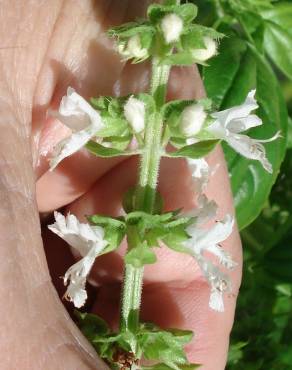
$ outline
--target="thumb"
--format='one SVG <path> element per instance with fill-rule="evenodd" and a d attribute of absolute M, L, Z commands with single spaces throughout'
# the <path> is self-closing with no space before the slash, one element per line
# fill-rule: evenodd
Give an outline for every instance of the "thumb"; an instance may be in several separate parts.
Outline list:
<path fill-rule="evenodd" d="M 35 185 L 30 141 L 29 136 L 31 111 L 16 104 L 8 89 L 3 88 L 6 75 L 0 73 L 0 153 L 0 293 L 3 298 L 0 307 L 0 314 L 2 321 L 0 341 L 0 352 L 7 354 L 2 358 L 1 365 L 2 370 L 21 369 L 25 370 L 52 369 L 95 369 L 107 369 L 96 356 L 69 317 L 59 300 L 50 279 L 42 243 L 39 220 L 35 198 Z"/>

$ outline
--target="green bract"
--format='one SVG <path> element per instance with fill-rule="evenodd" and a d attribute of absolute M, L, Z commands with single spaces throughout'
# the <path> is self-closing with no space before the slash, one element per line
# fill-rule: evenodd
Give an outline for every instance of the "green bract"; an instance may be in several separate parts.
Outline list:
<path fill-rule="evenodd" d="M 97 350 L 101 357 L 107 360 L 114 366 L 115 362 L 117 367 L 111 367 L 119 369 L 119 360 L 126 356 L 129 362 L 134 364 L 140 359 L 143 353 L 144 358 L 148 360 L 153 360 L 158 363 L 156 365 L 141 367 L 141 369 L 170 370 L 191 370 L 196 369 L 199 365 L 189 363 L 184 352 L 184 346 L 192 340 L 193 336 L 192 331 L 173 329 L 163 330 L 151 323 L 140 323 L 137 329 L 134 324 L 135 320 L 135 313 L 132 313 L 132 319 L 130 322 L 129 330 L 123 333 L 116 333 L 112 332 L 104 320 L 95 315 L 89 314 L 83 314 L 76 311 L 76 315 L 79 321 L 79 325 L 87 338 Z M 135 350 L 136 357 L 133 352 Z M 133 325 L 130 324 L 133 320 Z"/>

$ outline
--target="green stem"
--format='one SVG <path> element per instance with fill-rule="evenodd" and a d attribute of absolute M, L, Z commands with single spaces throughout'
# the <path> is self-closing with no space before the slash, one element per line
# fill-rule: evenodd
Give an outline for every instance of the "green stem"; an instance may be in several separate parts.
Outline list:
<path fill-rule="evenodd" d="M 163 122 L 160 112 L 161 107 L 165 101 L 167 86 L 167 82 L 169 77 L 170 67 L 159 64 L 159 60 L 155 58 L 152 65 L 152 76 L 150 92 L 154 98 L 156 103 L 156 113 L 146 122 L 145 133 L 145 146 L 140 161 L 140 173 L 137 194 L 136 209 L 149 213 L 153 213 L 155 204 L 159 167 L 162 152 L 161 147 L 161 141 Z M 130 322 L 132 330 L 139 325 L 139 312 L 141 300 L 143 277 L 143 267 L 139 268 L 133 267 L 132 265 L 126 264 L 123 284 L 121 322 L 121 330 L 128 330 Z M 128 240 L 129 249 L 135 247 L 135 242 Z"/>

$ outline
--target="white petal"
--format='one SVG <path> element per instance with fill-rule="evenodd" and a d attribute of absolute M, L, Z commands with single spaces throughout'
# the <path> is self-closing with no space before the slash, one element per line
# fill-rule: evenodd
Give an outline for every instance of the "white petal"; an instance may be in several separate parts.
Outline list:
<path fill-rule="evenodd" d="M 194 254 L 195 259 L 199 265 L 202 272 L 208 282 L 209 282 L 211 291 L 210 294 L 209 307 L 217 311 L 222 312 L 224 311 L 223 292 L 231 292 L 231 285 L 228 276 L 220 271 L 213 263 L 200 254 Z"/>
<path fill-rule="evenodd" d="M 215 289 L 211 291 L 209 303 L 209 307 L 214 310 L 220 312 L 224 312 L 224 307 L 223 294 L 222 292 Z"/>
<path fill-rule="evenodd" d="M 128 42 L 126 52 L 127 52 L 129 57 L 132 57 L 142 59 L 146 57 L 147 57 L 148 53 L 147 49 L 143 48 L 142 49 L 141 42 L 139 35 L 135 35 L 131 37 Z"/>
<path fill-rule="evenodd" d="M 66 218 L 60 213 L 56 212 L 54 213 L 56 222 L 53 224 L 48 226 L 49 229 L 55 233 L 69 244 L 79 252 L 81 256 L 85 256 L 93 246 L 100 252 L 103 250 L 108 243 L 104 238 L 104 232 L 102 228 L 97 226 L 91 226 L 87 224 L 80 223 L 75 216 L 70 214 Z"/>
<path fill-rule="evenodd" d="M 204 37 L 203 39 L 205 46 L 205 48 L 201 49 L 194 49 L 192 50 L 192 54 L 193 58 L 197 60 L 199 62 L 203 62 L 209 59 L 215 55 L 216 55 L 217 51 L 217 45 L 216 41 L 209 37 Z"/>
<path fill-rule="evenodd" d="M 85 289 L 85 285 L 86 279 L 84 283 L 79 281 L 78 284 L 72 283 L 70 281 L 70 283 L 65 293 L 64 297 L 69 301 L 73 302 L 74 306 L 77 308 L 81 308 L 85 304 L 87 297 L 87 293 Z"/>
<path fill-rule="evenodd" d="M 210 169 L 208 164 L 205 159 L 201 158 L 199 159 L 187 159 L 187 163 L 189 167 L 195 187 L 196 192 L 200 194 L 205 190 L 209 180 L 210 174 Z"/>
<path fill-rule="evenodd" d="M 266 152 L 264 146 L 260 142 L 245 135 L 239 134 L 235 134 L 233 135 L 229 135 L 226 139 L 227 143 L 237 152 L 247 158 L 260 161 L 263 167 L 267 172 L 272 173 L 273 171 L 272 166 L 266 156 Z"/>
<path fill-rule="evenodd" d="M 161 22 L 161 27 L 163 34 L 164 37 L 167 44 L 178 41 L 183 30 L 183 21 L 180 17 L 175 14 L 169 14 L 165 16 L 164 17 Z"/>
<path fill-rule="evenodd" d="M 69 280 L 70 281 L 65 296 L 66 298 L 74 303 L 75 307 L 79 308 L 84 305 L 87 297 L 87 294 L 85 289 L 86 279 L 94 263 L 95 259 L 99 253 L 99 248 L 92 247 L 84 257 L 79 261 L 70 267 L 67 271 L 64 277 L 64 282 L 66 286 Z"/>
<path fill-rule="evenodd" d="M 91 140 L 104 125 L 100 115 L 88 102 L 79 95 L 70 86 L 67 91 L 67 95 L 62 98 L 58 113 L 54 113 L 52 114 L 73 131 L 73 133 L 70 137 L 63 140 L 56 146 L 54 155 L 50 162 L 50 170 L 54 169 L 63 159 L 71 155 L 79 150 L 90 140 Z"/>
<path fill-rule="evenodd" d="M 141 101 L 131 96 L 128 100 L 124 107 L 124 113 L 127 120 L 132 127 L 134 131 L 134 132 L 139 133 L 143 131 L 145 127 L 145 104 Z"/>
<path fill-rule="evenodd" d="M 59 119 L 67 126 L 74 131 L 79 131 L 84 129 L 90 125 L 92 125 L 95 127 L 96 131 L 102 128 L 103 124 L 100 115 L 83 97 L 76 93 L 74 89 L 69 86 L 67 90 L 67 95 L 62 98 L 59 109 Z"/>
<path fill-rule="evenodd" d="M 223 221 L 218 222 L 209 229 L 201 228 L 196 224 L 189 226 L 186 230 L 192 238 L 186 242 L 187 246 L 193 250 L 198 253 L 220 243 L 228 238 L 232 232 L 234 223 L 234 219 L 228 214 Z"/>
<path fill-rule="evenodd" d="M 197 103 L 189 106 L 184 109 L 182 113 L 180 125 L 181 125 L 181 129 L 183 133 L 186 137 L 194 136 L 199 133 L 207 117 L 207 113 L 205 112 L 203 104 Z"/>
<path fill-rule="evenodd" d="M 244 103 L 238 106 L 233 107 L 219 112 L 213 113 L 211 116 L 219 122 L 221 126 L 233 132 L 240 132 L 246 130 L 251 127 L 257 126 L 262 124 L 262 121 L 256 116 L 254 116 L 250 119 L 246 119 L 250 114 L 254 110 L 258 108 L 258 105 L 254 97 L 256 91 L 252 90 L 248 95 Z M 212 131 L 212 125 L 209 130 Z"/>
<path fill-rule="evenodd" d="M 194 209 L 186 214 L 188 216 L 192 217 L 196 217 L 196 225 L 199 226 L 204 224 L 212 220 L 213 220 L 217 213 L 218 207 L 218 206 L 215 201 L 209 201 L 209 199 L 204 195 L 202 195 L 198 197 L 197 202 L 197 208 Z"/>
<path fill-rule="evenodd" d="M 227 252 L 221 247 L 218 245 L 214 244 L 207 247 L 206 250 L 218 257 L 219 261 L 219 263 L 229 269 L 232 269 L 237 266 L 237 263 L 233 261 L 229 253 Z"/>
<path fill-rule="evenodd" d="M 96 134 L 96 130 L 90 128 L 72 134 L 71 136 L 63 140 L 55 147 L 53 156 L 50 162 L 50 171 L 52 171 L 62 160 L 71 155 L 75 153 L 84 147 Z"/>

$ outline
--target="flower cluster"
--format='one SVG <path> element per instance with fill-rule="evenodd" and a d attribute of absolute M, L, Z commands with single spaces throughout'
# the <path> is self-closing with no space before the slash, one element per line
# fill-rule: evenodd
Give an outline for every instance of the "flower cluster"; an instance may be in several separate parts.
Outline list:
<path fill-rule="evenodd" d="M 162 59 L 164 63 L 180 65 L 186 65 L 196 63 L 203 64 L 217 53 L 217 41 L 224 36 L 213 29 L 194 24 L 192 23 L 197 15 L 197 9 L 195 5 L 191 4 L 177 5 L 175 1 L 168 1 L 167 5 L 153 4 L 148 9 L 148 19 L 145 21 L 133 22 L 111 29 L 109 35 L 117 38 L 117 50 L 125 60 L 131 60 L 135 63 L 139 63 L 144 61 L 150 57 L 156 55 L 164 55 Z"/>

